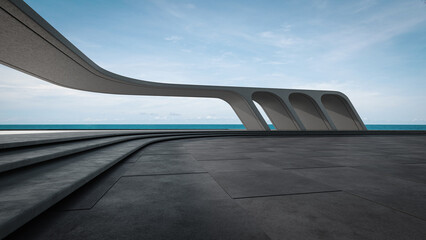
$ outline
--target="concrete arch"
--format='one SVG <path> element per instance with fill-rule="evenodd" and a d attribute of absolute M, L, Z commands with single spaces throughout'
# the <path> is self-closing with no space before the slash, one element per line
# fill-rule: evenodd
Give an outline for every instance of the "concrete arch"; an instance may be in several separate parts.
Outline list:
<path fill-rule="evenodd" d="M 358 122 L 355 113 L 354 113 L 346 100 L 340 96 L 333 94 L 325 94 L 321 97 L 321 101 L 327 112 L 338 130 L 362 130 L 361 126 Z"/>
<path fill-rule="evenodd" d="M 312 104 L 314 98 L 320 101 L 318 97 L 329 92 L 325 91 L 297 90 L 298 94 L 306 94 L 293 96 L 294 103 L 289 104 L 287 96 L 296 90 L 286 89 L 257 88 L 171 84 L 135 79 L 113 73 L 99 66 L 85 55 L 22 0 L 1 0 L 0 5 L 0 63 L 54 84 L 69 88 L 93 92 L 113 94 L 161 96 L 218 98 L 228 102 L 247 130 L 268 131 L 269 127 L 254 104 L 253 100 L 260 102 L 278 130 L 305 130 L 304 124 L 307 130 L 324 130 L 331 129 L 330 124 L 325 119 L 316 104 Z M 291 105 L 300 112 L 296 113 Z M 299 115 L 304 121 L 299 120 Z M 358 123 L 362 124 L 360 118 Z"/>
<path fill-rule="evenodd" d="M 296 123 L 293 117 L 289 111 L 288 108 L 280 98 L 281 97 L 269 92 L 265 92 L 256 92 L 252 94 L 252 100 L 257 102 L 263 109 L 271 121 L 274 126 L 277 130 L 300 130 L 299 126 Z"/>
<path fill-rule="evenodd" d="M 320 110 L 317 103 L 315 102 L 313 98 L 305 94 L 301 93 L 293 93 L 289 95 L 289 100 L 296 113 L 300 119 L 307 131 L 308 130 L 331 130 L 331 128 L 327 122 L 324 116 Z"/>

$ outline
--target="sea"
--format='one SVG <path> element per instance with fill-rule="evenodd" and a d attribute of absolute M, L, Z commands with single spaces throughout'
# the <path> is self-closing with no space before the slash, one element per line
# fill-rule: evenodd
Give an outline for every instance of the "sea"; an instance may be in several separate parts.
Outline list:
<path fill-rule="evenodd" d="M 143 130 L 207 130 L 242 130 L 246 128 L 241 124 L 5 124 L 0 126 L 0 130 L 113 130 L 136 130 L 134 129 Z M 421 130 L 426 131 L 426 125 L 412 125 L 374 124 L 366 124 L 367 130 Z M 273 125 L 269 125 L 271 129 L 275 129 Z"/>

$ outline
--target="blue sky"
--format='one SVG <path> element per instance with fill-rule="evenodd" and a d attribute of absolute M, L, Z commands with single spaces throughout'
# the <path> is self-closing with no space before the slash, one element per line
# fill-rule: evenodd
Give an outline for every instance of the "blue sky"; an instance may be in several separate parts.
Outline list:
<path fill-rule="evenodd" d="M 365 123 L 404 124 L 426 124 L 426 3 L 422 0 L 381 1 L 377 0 L 337 1 L 314 0 L 310 1 L 156 1 L 120 0 L 113 1 L 99 0 L 27 0 L 26 2 L 91 59 L 102 67 L 113 72 L 134 78 L 162 82 L 215 85 L 332 90 L 342 91 L 349 97 Z M 118 123 L 241 123 L 230 107 L 220 100 L 164 97 L 107 95 L 73 90 L 59 87 L 0 65 L 0 124 L 51 123 L 83 123 L 87 124 Z"/>

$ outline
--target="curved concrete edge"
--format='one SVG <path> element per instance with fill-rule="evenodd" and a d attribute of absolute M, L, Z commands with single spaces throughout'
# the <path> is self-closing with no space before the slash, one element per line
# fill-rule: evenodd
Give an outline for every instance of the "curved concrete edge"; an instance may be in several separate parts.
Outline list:
<path fill-rule="evenodd" d="M 83 178 L 70 182 L 65 186 L 60 187 L 54 192 L 50 192 L 39 196 L 39 198 L 29 198 L 28 202 L 24 202 L 19 212 L 11 211 L 10 215 L 2 217 L 4 218 L 0 222 L 0 239 L 11 233 L 26 223 L 73 192 L 94 178 L 137 150 L 141 147 L 137 146 L 119 157 L 119 158 L 109 160 L 95 168 L 91 166 L 84 171 L 88 173 Z M 67 168 L 62 172 L 66 177 L 68 171 L 73 172 Z M 42 190 L 49 190 L 47 189 L 39 189 Z M 61 173 L 56 173 L 60 175 Z"/>
<path fill-rule="evenodd" d="M 38 147 L 31 147 L 29 151 L 16 150 L 8 151 L 2 151 L 2 156 L 0 156 L 0 173 L 36 164 L 79 153 L 85 152 L 123 142 L 140 139 L 145 139 L 165 137 L 170 137 L 179 136 L 182 134 L 170 132 L 169 134 L 144 134 L 127 136 L 123 136 L 107 138 L 100 138 L 85 140 L 75 141 L 71 143 L 60 143 L 60 147 L 58 149 L 58 144 Z M 192 134 L 188 134 L 187 136 L 192 136 Z"/>
<path fill-rule="evenodd" d="M 101 93 L 135 95 L 217 98 L 223 100 L 230 105 L 247 130 L 258 131 L 266 131 L 270 130 L 262 116 L 254 104 L 253 100 L 260 103 L 277 130 L 366 130 L 365 126 L 348 98 L 340 92 L 328 91 L 235 87 L 191 85 L 186 85 L 159 83 L 134 79 L 109 72 L 94 63 L 25 3 L 21 0 L 1 0 L 0 5 L 0 41 L 3 45 L 0 49 L 0 62 L 5 65 L 60 86 L 81 90 Z M 340 105 L 327 102 L 328 108 L 323 105 L 321 97 L 326 94 L 333 94 L 339 96 L 337 102 L 346 101 L 343 105 L 348 109 L 345 119 L 339 116 L 341 108 L 329 107 Z M 312 101 L 313 108 L 305 101 L 296 101 L 296 109 L 289 99 L 291 94 L 304 94 Z M 348 118 L 355 122 L 356 128 L 346 129 L 350 124 L 340 124 Z M 317 117 L 309 117 L 313 112 Z M 317 120 L 322 119 L 323 124 Z M 334 121 L 338 121 L 337 127 Z M 305 113 L 308 108 L 309 113 Z"/>
<path fill-rule="evenodd" d="M 144 132 L 136 130 L 127 130 L 123 131 L 117 130 L 98 130 L 97 129 L 98 133 L 92 133 L 91 130 L 85 130 L 87 131 L 78 133 L 71 131 L 60 133 L 55 133 L 25 134 L 15 134 L 19 136 L 10 135 L 4 136 L 0 136 L 0 150 L 2 152 L 24 147 L 44 146 L 52 144 L 63 143 L 68 143 L 77 141 L 82 140 L 105 139 L 105 138 L 118 137 L 141 135 L 147 135 L 149 134 L 159 136 L 165 135 L 169 135 L 170 132 L 174 132 L 176 134 L 199 134 L 203 131 L 165 131 L 167 130 L 159 131 L 150 131 Z"/>
<path fill-rule="evenodd" d="M 261 131 L 257 132 L 226 132 L 201 135 L 189 135 L 183 134 L 178 136 L 166 137 L 155 137 L 151 139 L 137 140 L 129 140 L 128 143 L 135 142 L 140 142 L 129 146 L 122 145 L 125 143 L 119 143 L 101 151 L 100 158 L 96 158 L 96 164 L 92 164 L 93 160 L 93 155 L 87 155 L 83 159 L 84 152 L 75 157 L 75 161 L 64 161 L 57 163 L 54 161 L 49 162 L 46 166 L 53 164 L 55 167 L 47 169 L 59 171 L 47 172 L 45 168 L 27 168 L 20 172 L 15 172 L 16 176 L 9 173 L 6 177 L 8 181 L 2 185 L 8 186 L 6 191 L 2 191 L 2 203 L 7 205 L 7 201 L 14 204 L 18 204 L 20 208 L 9 208 L 3 205 L 7 212 L 1 212 L 0 225 L 0 238 L 5 237 L 35 217 L 102 173 L 122 160 L 144 147 L 160 142 L 194 138 L 228 137 L 243 136 L 283 136 L 284 132 L 286 136 L 305 136 L 309 135 L 326 136 L 330 135 L 337 136 L 341 135 L 344 136 L 350 135 L 354 136 L 361 135 L 425 135 L 426 131 L 315 131 L 297 132 L 293 131 L 283 132 L 268 132 Z M 42 184 L 39 189 L 33 189 L 35 185 L 32 180 L 26 181 L 30 178 L 35 176 L 38 182 L 44 182 L 54 184 L 58 183 L 55 188 L 49 188 Z M 20 197 L 22 201 L 7 200 L 8 193 L 16 197 L 17 194 L 25 194 Z M 77 169 L 83 169 L 84 173 L 79 177 L 74 177 Z M 54 181 L 51 176 L 44 176 L 49 173 L 62 181 Z M 40 194 L 40 190 L 47 191 L 45 194 Z M 73 180 L 68 182 L 64 176 Z M 122 151 L 123 146 L 127 151 Z M 38 193 L 33 195 L 34 191 Z M 13 186 L 8 183 L 12 182 Z"/>
<path fill-rule="evenodd" d="M 13 198 L 19 197 L 22 201 L 12 201 L 15 208 L 10 208 L 3 206 L 8 212 L 1 212 L 0 225 L 0 239 L 2 239 L 26 223 L 58 202 L 99 175 L 137 151 L 152 144 L 160 142 L 197 137 L 203 137 L 202 135 L 196 136 L 183 134 L 176 136 L 155 137 L 144 139 L 132 139 L 121 143 L 117 143 L 106 149 L 100 149 L 102 155 L 106 155 L 101 160 L 93 161 L 93 154 L 89 152 L 88 156 L 84 157 L 84 152 L 74 157 L 76 161 L 68 161 L 64 164 L 59 164 L 54 170 L 56 171 L 50 173 L 51 176 L 43 174 L 43 169 L 34 169 L 36 168 L 25 169 L 23 173 L 18 173 L 17 179 L 23 181 L 19 174 L 25 174 L 27 180 L 22 182 L 16 181 L 9 172 L 8 180 L 15 184 L 11 187 L 9 186 L 7 191 L 2 191 L 1 199 L 3 204 L 7 204 L 9 194 Z M 39 185 L 40 190 L 29 180 L 34 176 L 40 178 L 36 182 L 44 181 L 49 184 L 53 184 L 57 187 L 47 187 L 43 184 Z M 81 178 L 76 178 L 75 173 L 79 169 L 83 171 Z M 126 151 L 122 151 L 123 145 L 130 145 L 124 147 Z M 17 212 L 16 204 L 20 205 Z M 33 189 L 30 191 L 24 190 L 29 188 Z M 43 190 L 47 193 L 40 194 Z M 55 165 L 55 160 L 51 162 Z M 19 192 L 20 188 L 24 189 Z"/>
<path fill-rule="evenodd" d="M 252 97 L 253 101 L 255 101 L 262 107 L 269 118 L 275 127 L 280 130 L 300 130 L 301 128 L 295 119 L 294 114 L 290 113 L 288 105 L 278 96 L 270 92 L 264 92 L 261 91 L 253 93 Z"/>

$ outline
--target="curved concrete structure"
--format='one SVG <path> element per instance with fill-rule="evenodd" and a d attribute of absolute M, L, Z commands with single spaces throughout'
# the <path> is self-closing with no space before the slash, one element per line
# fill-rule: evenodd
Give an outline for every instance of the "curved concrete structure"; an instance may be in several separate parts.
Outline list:
<path fill-rule="evenodd" d="M 279 130 L 300 130 L 300 129 L 295 119 L 289 111 L 288 108 L 280 98 L 281 97 L 269 92 L 261 92 L 257 92 L 253 93 L 252 98 L 255 101 L 262 107 L 269 118 L 275 127 Z"/>
<path fill-rule="evenodd" d="M 15 69 L 60 86 L 86 91 L 115 94 L 163 96 L 219 98 L 229 103 L 247 130 L 269 130 L 268 126 L 255 106 L 253 100 L 259 103 L 265 110 L 277 130 L 339 130 L 343 129 L 360 130 L 367 130 L 347 97 L 343 93 L 332 91 L 323 91 L 234 87 L 169 84 L 138 80 L 115 74 L 100 67 L 88 58 L 24 2 L 20 0 L 0 0 L 0 62 Z M 324 95 L 329 96 L 323 101 L 320 100 Z M 347 110 L 342 117 L 342 108 Z M 328 107 L 323 106 L 324 101 Z"/>
<path fill-rule="evenodd" d="M 350 106 L 346 100 L 341 97 L 337 95 L 330 94 L 326 94 L 322 96 L 321 101 L 326 109 L 332 120 L 338 130 L 362 130 L 362 123 L 357 122 L 356 114 L 352 110 Z"/>
<path fill-rule="evenodd" d="M 331 130 L 331 127 L 329 123 L 322 112 L 319 108 L 318 104 L 309 96 L 305 94 L 301 93 L 292 93 L 289 97 L 290 102 L 306 129 L 307 130 Z"/>

